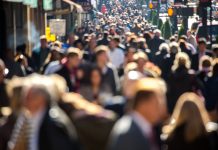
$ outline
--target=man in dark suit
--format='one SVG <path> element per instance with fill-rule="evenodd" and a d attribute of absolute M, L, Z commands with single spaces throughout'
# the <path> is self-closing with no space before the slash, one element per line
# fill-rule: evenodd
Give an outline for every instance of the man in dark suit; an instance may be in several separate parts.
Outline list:
<path fill-rule="evenodd" d="M 198 41 L 198 50 L 197 54 L 193 55 L 192 59 L 191 57 L 192 63 L 191 68 L 195 70 L 196 71 L 200 70 L 199 69 L 199 62 L 202 56 L 207 55 L 211 57 L 212 57 L 212 52 L 206 49 L 207 45 L 207 42 L 205 38 L 200 38 Z"/>
<path fill-rule="evenodd" d="M 65 64 L 63 64 L 62 68 L 55 73 L 63 77 L 66 81 L 68 88 L 70 92 L 76 92 L 78 88 L 78 81 L 76 75 L 78 67 L 80 63 L 81 57 L 82 59 L 82 54 L 80 50 L 77 48 L 69 47 L 67 53 L 67 60 Z"/>
<path fill-rule="evenodd" d="M 109 35 L 108 31 L 104 31 L 103 38 L 97 41 L 97 45 L 103 45 L 108 46 L 109 45 L 109 41 L 108 36 Z"/>
<path fill-rule="evenodd" d="M 12 131 L 9 141 L 6 143 L 0 143 L 6 145 L 7 145 L 7 149 L 12 150 L 28 150 L 26 149 L 35 150 L 62 150 L 60 149 L 69 150 L 79 150 L 79 145 L 77 140 L 77 136 L 76 132 L 72 123 L 65 113 L 59 108 L 55 101 L 55 92 L 51 89 L 54 89 L 54 85 L 49 78 L 37 75 L 32 75 L 34 76 L 28 77 L 24 82 L 29 84 L 23 89 L 24 94 L 22 108 L 16 118 L 14 124 L 10 130 Z"/>
<path fill-rule="evenodd" d="M 48 46 L 47 40 L 45 35 L 41 35 L 43 36 L 40 36 L 40 47 L 38 49 L 34 49 L 32 56 L 33 61 L 34 65 L 34 68 L 32 68 L 36 70 L 34 71 L 38 71 L 36 72 L 40 71 L 40 68 L 44 65 L 46 58 L 47 58 L 50 51 L 49 47 Z"/>
<path fill-rule="evenodd" d="M 160 149 L 158 145 L 158 139 L 154 136 L 156 135 L 153 128 L 161 119 L 166 112 L 165 93 L 166 91 L 164 82 L 162 80 L 151 78 L 144 78 L 138 80 L 135 84 L 135 94 L 132 107 L 133 109 L 131 113 L 121 118 L 115 125 L 111 134 L 111 140 L 108 149 L 111 150 L 156 150 Z"/>
<path fill-rule="evenodd" d="M 155 55 L 158 50 L 159 50 L 159 46 L 163 43 L 165 42 L 161 37 L 161 31 L 157 29 L 154 31 L 154 35 L 153 39 L 152 39 L 147 43 L 149 48 L 151 51 L 151 60 L 152 62 L 155 58 Z"/>

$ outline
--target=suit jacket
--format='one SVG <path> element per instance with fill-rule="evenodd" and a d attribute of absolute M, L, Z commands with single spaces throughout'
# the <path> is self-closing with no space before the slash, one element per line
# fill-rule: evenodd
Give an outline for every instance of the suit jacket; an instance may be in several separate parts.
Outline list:
<path fill-rule="evenodd" d="M 52 106 L 52 107 L 48 109 L 43 120 L 39 133 L 39 150 L 78 150 L 80 149 L 79 144 L 77 140 L 77 135 L 74 126 L 71 121 L 65 113 L 57 106 Z"/>
<path fill-rule="evenodd" d="M 75 92 L 76 90 L 76 85 L 75 84 L 76 80 L 76 76 L 75 79 L 74 84 L 71 79 L 71 74 L 69 70 L 66 66 L 63 65 L 63 67 L 55 73 L 63 77 L 65 80 L 67 84 L 68 88 L 70 92 Z"/>
<path fill-rule="evenodd" d="M 127 115 L 127 116 L 122 117 L 115 125 L 112 131 L 111 136 L 111 140 L 108 147 L 108 150 L 150 150 L 150 145 L 147 138 L 143 135 L 141 131 L 135 122 L 134 122 L 132 117 Z"/>
<path fill-rule="evenodd" d="M 77 135 L 73 125 L 70 120 L 64 112 L 57 106 L 52 106 L 47 108 L 47 110 L 39 130 L 39 144 L 39 150 L 79 150 L 80 148 L 77 139 Z M 12 116 L 8 118 L 8 119 L 5 123 L 0 126 L 0 149 L 2 150 L 6 150 L 7 148 L 7 144 L 10 139 L 17 117 L 16 117 L 12 115 Z"/>
<path fill-rule="evenodd" d="M 50 50 L 49 48 L 45 48 L 45 49 L 40 48 L 36 50 L 35 50 L 32 55 L 32 57 L 34 65 L 33 69 L 35 69 L 35 71 L 39 71 L 40 69 L 40 67 L 42 67 L 50 51 Z"/>

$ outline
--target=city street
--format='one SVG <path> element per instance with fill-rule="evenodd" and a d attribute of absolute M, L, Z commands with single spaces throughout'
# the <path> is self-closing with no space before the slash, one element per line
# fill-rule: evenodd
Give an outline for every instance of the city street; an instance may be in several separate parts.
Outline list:
<path fill-rule="evenodd" d="M 99 0 L 0 0 L 0 146 L 0 150 L 218 150 L 218 0 Z"/>

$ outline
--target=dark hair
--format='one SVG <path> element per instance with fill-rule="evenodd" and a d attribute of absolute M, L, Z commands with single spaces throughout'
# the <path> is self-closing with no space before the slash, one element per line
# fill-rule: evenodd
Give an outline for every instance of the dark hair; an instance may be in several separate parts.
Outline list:
<path fill-rule="evenodd" d="M 74 53 L 72 52 L 67 54 L 67 58 L 72 57 L 78 57 L 80 55 L 78 53 Z"/>
<path fill-rule="evenodd" d="M 150 97 L 155 95 L 154 91 L 138 91 L 135 96 L 133 103 L 133 108 L 136 108 L 141 102 L 146 101 L 150 98 Z"/>
<path fill-rule="evenodd" d="M 89 73 L 89 78 L 90 76 L 89 80 L 89 84 L 91 84 L 91 78 L 93 71 L 97 71 L 100 75 L 102 79 L 102 74 L 101 69 L 97 66 L 92 66 L 92 67 Z"/>

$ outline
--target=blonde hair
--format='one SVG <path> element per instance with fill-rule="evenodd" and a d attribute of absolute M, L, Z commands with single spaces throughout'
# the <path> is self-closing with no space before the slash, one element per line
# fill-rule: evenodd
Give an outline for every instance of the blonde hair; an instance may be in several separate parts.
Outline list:
<path fill-rule="evenodd" d="M 178 69 L 179 66 L 183 65 L 188 69 L 190 69 L 191 66 L 191 62 L 189 56 L 187 54 L 183 52 L 178 52 L 180 53 L 177 53 L 172 67 L 172 71 L 176 71 L 174 70 Z"/>
<path fill-rule="evenodd" d="M 163 133 L 167 135 L 168 137 L 172 135 L 172 134 L 178 126 L 183 125 L 181 124 L 186 124 L 184 132 L 185 139 L 188 141 L 192 141 L 203 134 L 206 134 L 206 125 L 210 122 L 209 117 L 205 108 L 203 102 L 199 96 L 194 93 L 190 92 L 189 92 L 182 94 L 179 98 L 173 113 L 169 124 L 164 127 L 163 128 Z"/>

